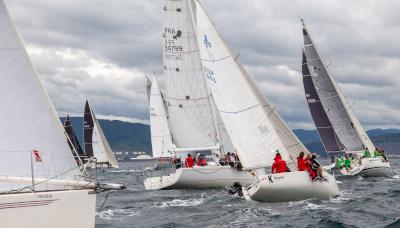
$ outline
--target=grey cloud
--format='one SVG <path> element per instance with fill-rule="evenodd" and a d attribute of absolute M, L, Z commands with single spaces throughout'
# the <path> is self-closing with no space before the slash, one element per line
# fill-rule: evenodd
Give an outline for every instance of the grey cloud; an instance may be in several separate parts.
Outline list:
<path fill-rule="evenodd" d="M 330 68 L 345 94 L 354 105 L 355 110 L 366 127 L 400 127 L 398 89 L 400 85 L 400 46 L 398 42 L 400 38 L 400 1 L 359 0 L 281 0 L 277 1 L 271 0 L 201 0 L 203 5 L 233 50 L 240 55 L 240 60 L 258 84 L 264 95 L 276 105 L 279 111 L 292 127 L 313 127 L 303 92 L 300 70 L 302 37 L 298 15 L 304 18 L 321 53 L 330 64 Z M 126 76 L 122 78 L 99 75 L 95 77 L 85 69 L 93 59 L 135 72 L 134 75 L 155 71 L 160 75 L 162 67 L 161 50 L 161 32 L 163 17 L 162 8 L 164 4 L 162 0 L 108 0 L 63 1 L 43 0 L 7 0 L 11 12 L 26 43 L 49 51 L 43 54 L 34 54 L 34 62 L 38 67 L 45 85 L 60 112 L 81 112 L 82 101 L 87 97 L 91 99 L 97 112 L 105 115 L 124 116 L 140 119 L 148 119 L 144 77 Z M 88 56 L 72 59 L 65 59 L 55 54 L 57 50 L 63 52 L 84 51 Z"/>

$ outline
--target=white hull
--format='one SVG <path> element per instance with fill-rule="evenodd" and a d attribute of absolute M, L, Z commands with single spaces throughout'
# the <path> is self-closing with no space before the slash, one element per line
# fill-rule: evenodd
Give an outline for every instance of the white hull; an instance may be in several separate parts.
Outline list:
<path fill-rule="evenodd" d="M 146 190 L 174 189 L 179 189 L 190 188 L 195 189 L 218 188 L 233 185 L 236 181 L 244 185 L 250 184 L 254 182 L 254 176 L 250 172 L 244 171 L 239 171 L 229 166 L 206 166 L 202 167 L 196 166 L 192 168 L 181 168 L 176 170 L 176 172 L 171 174 L 167 176 L 145 178 L 144 183 Z"/>
<path fill-rule="evenodd" d="M 46 227 L 67 228 L 75 227 L 84 228 L 94 228 L 95 224 L 96 193 L 91 190 L 68 190 L 66 191 L 51 191 L 31 193 L 20 193 L 0 195 L 0 209 L 1 227 L 10 228 L 42 228 Z"/>
<path fill-rule="evenodd" d="M 371 158 L 362 158 L 361 163 L 357 162 L 353 162 L 352 165 L 352 169 L 347 170 L 346 168 L 343 168 L 339 171 L 344 175 L 350 176 L 354 175 L 358 175 L 368 177 L 386 177 L 390 175 L 390 163 L 385 161 L 382 157 L 373 157 Z"/>
<path fill-rule="evenodd" d="M 324 176 L 328 181 L 312 181 L 309 174 L 304 171 L 301 172 L 290 172 L 257 176 L 258 180 L 250 186 L 244 187 L 242 188 L 244 196 L 247 200 L 251 200 L 267 202 L 283 202 L 304 200 L 309 198 L 328 199 L 337 196 L 339 193 L 339 189 L 334 176 L 324 172 Z"/>

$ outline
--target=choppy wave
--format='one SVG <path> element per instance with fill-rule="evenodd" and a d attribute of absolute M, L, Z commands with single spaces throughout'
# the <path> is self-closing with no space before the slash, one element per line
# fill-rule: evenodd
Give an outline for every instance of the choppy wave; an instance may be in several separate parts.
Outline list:
<path fill-rule="evenodd" d="M 164 202 L 160 202 L 155 204 L 154 207 L 162 208 L 173 207 L 188 207 L 201 205 L 205 200 L 206 199 L 189 199 L 185 200 L 181 199 L 173 199 L 175 200 Z"/>
<path fill-rule="evenodd" d="M 109 209 L 97 212 L 96 215 L 99 218 L 105 220 L 121 220 L 125 217 L 135 216 L 140 214 L 140 211 L 136 210 L 133 208 L 128 208 L 126 209 Z"/>

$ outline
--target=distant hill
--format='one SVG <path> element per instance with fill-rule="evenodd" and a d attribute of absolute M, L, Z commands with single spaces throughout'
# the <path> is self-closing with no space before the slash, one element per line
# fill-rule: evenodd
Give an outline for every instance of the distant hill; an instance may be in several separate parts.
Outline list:
<path fill-rule="evenodd" d="M 150 129 L 149 125 L 125 122 L 116 120 L 98 120 L 103 130 L 110 145 L 114 151 L 144 151 L 151 155 L 151 148 Z M 376 145 L 383 148 L 388 154 L 400 154 L 400 129 L 374 129 L 367 132 L 368 134 Z M 324 148 L 320 140 L 318 133 L 314 130 L 295 129 L 294 132 L 297 136 L 305 145 L 309 150 L 317 153 L 325 157 L 326 155 Z M 83 138 L 83 118 L 79 117 L 72 117 L 72 124 L 79 140 L 82 144 Z M 63 123 L 66 118 L 60 118 Z"/>
<path fill-rule="evenodd" d="M 400 129 L 373 129 L 366 132 L 371 137 L 371 139 L 375 145 L 382 148 L 389 154 L 400 154 Z M 305 145 L 309 150 L 317 153 L 323 156 L 326 155 L 325 150 L 321 142 L 318 134 L 316 130 L 295 129 L 294 132 L 297 136 Z"/>
<path fill-rule="evenodd" d="M 115 120 L 104 120 L 100 119 L 99 122 L 108 141 L 114 152 L 115 151 L 144 151 L 151 155 L 151 147 L 150 130 L 149 125 L 142 124 L 138 123 L 132 123 Z M 83 117 L 71 117 L 73 127 L 82 146 L 83 138 Z M 60 118 L 63 124 L 66 118 Z"/>

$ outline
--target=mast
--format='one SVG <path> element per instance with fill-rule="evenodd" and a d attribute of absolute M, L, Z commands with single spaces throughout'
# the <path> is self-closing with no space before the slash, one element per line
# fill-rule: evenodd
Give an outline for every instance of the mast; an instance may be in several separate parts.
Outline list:
<path fill-rule="evenodd" d="M 312 79 L 326 113 L 341 143 L 344 147 L 346 151 L 360 151 L 367 147 L 371 151 L 375 150 L 375 147 L 357 118 L 337 84 L 327 67 L 324 60 L 319 53 L 313 42 L 308 30 L 303 20 L 301 19 L 303 30 L 305 53 Z"/>

